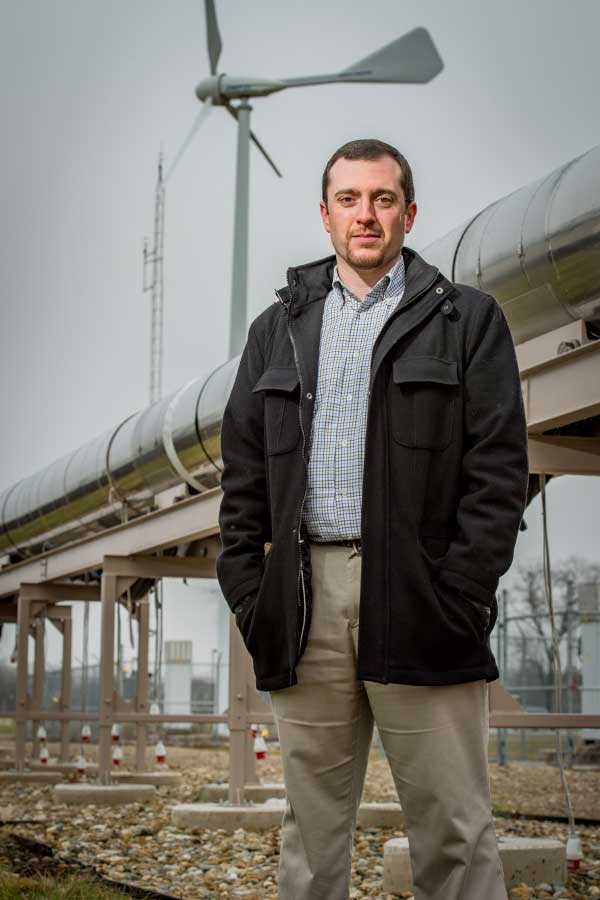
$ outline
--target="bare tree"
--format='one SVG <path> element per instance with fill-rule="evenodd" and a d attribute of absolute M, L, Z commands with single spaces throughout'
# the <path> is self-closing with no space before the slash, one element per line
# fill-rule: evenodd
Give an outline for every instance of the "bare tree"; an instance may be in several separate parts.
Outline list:
<path fill-rule="evenodd" d="M 555 675 L 555 658 L 553 650 L 552 633 L 542 563 L 528 563 L 517 567 L 518 577 L 511 594 L 515 601 L 511 613 L 529 616 L 514 623 L 521 637 L 525 640 L 520 643 L 522 647 L 534 644 L 535 649 L 527 651 L 527 661 L 521 660 L 520 679 L 526 677 L 526 670 L 532 680 L 549 687 L 545 705 L 550 709 L 551 693 Z M 573 615 L 576 605 L 576 587 L 579 582 L 600 579 L 600 565 L 573 554 L 552 568 L 552 590 L 557 642 L 560 651 L 566 643 L 566 637 L 573 625 Z M 572 681 L 573 673 L 566 672 L 563 666 L 563 686 L 566 678 Z M 522 657 L 525 652 L 522 648 Z"/>

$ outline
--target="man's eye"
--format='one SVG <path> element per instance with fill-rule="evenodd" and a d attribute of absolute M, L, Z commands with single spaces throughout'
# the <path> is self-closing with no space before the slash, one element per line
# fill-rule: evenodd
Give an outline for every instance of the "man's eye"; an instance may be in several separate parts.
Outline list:
<path fill-rule="evenodd" d="M 387 206 L 391 205 L 393 202 L 393 198 L 392 198 L 388 196 L 382 196 L 378 198 L 379 202 Z"/>
<path fill-rule="evenodd" d="M 339 198 L 341 203 L 347 205 L 352 202 L 353 198 L 350 196 L 345 196 L 347 197 L 343 197 Z"/>

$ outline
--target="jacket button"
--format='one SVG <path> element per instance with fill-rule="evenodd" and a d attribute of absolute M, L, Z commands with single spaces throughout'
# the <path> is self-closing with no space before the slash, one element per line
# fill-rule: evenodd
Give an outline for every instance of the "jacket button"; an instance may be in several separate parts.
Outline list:
<path fill-rule="evenodd" d="M 440 295 L 444 293 L 444 289 L 442 287 L 438 287 L 437 289 L 436 287 L 436 292 L 439 296 Z"/>
<path fill-rule="evenodd" d="M 442 306 L 441 308 L 441 312 L 446 315 L 448 315 L 452 310 L 453 306 L 451 302 L 452 301 L 446 300 Z"/>
<path fill-rule="evenodd" d="M 306 395 L 306 398 L 310 400 L 311 400 L 313 396 L 312 393 L 308 392 Z"/>

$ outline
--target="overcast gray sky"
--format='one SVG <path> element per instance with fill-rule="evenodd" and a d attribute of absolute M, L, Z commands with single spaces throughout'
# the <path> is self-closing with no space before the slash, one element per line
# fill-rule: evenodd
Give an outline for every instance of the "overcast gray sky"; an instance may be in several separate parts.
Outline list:
<path fill-rule="evenodd" d="M 3 186 L 0 210 L 1 392 L 0 492 L 148 404 L 149 302 L 142 292 L 141 239 L 151 231 L 157 156 L 162 145 L 168 166 L 199 108 L 193 87 L 208 71 L 202 0 L 102 0 L 1 0 L 0 89 L 3 129 L 0 158 Z M 331 252 L 318 215 L 320 177 L 325 161 L 338 145 L 354 137 L 376 136 L 399 147 L 413 164 L 419 211 L 410 244 L 419 250 L 489 203 L 598 144 L 597 85 L 600 79 L 600 5 L 594 0 L 575 0 L 566 8 L 556 0 L 423 0 L 419 3 L 377 0 L 354 11 L 346 0 L 307 0 L 303 2 L 216 0 L 224 47 L 219 68 L 229 73 L 274 77 L 327 72 L 345 67 L 419 24 L 428 27 L 446 65 L 443 74 L 426 86 L 323 86 L 286 91 L 254 102 L 253 128 L 285 175 L 279 181 L 254 150 L 251 159 L 249 308 L 252 318 L 273 300 L 273 290 L 285 281 L 285 268 Z M 166 201 L 164 393 L 211 370 L 226 359 L 236 138 L 235 123 L 222 109 L 213 110 L 169 184 Z M 549 484 L 551 544 L 556 559 L 576 553 L 596 559 L 600 480 L 569 477 Z M 534 503 L 527 517 L 529 531 L 519 537 L 516 560 L 539 557 L 541 544 L 539 505 Z"/>

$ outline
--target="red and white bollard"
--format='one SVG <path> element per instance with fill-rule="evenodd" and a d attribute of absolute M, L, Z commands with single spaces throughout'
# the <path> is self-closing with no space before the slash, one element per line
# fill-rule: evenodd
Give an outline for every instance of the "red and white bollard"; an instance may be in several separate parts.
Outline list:
<path fill-rule="evenodd" d="M 162 767 L 166 767 L 166 749 L 162 741 L 159 740 L 155 747 L 155 757 L 157 766 Z"/>
<path fill-rule="evenodd" d="M 251 729 L 252 739 L 256 739 L 258 728 L 257 724 L 253 724 L 251 725 Z"/>
<path fill-rule="evenodd" d="M 121 747 L 117 743 L 117 745 L 113 747 L 112 756 L 112 762 L 115 767 L 119 767 L 121 763 L 123 756 L 123 751 Z"/>
<path fill-rule="evenodd" d="M 121 731 L 119 723 L 113 723 L 111 730 L 111 738 L 113 743 L 119 743 L 120 739 Z"/>
<path fill-rule="evenodd" d="M 579 871 L 583 857 L 582 848 L 580 838 L 576 832 L 570 832 L 567 842 L 566 849 L 567 868 L 568 872 L 574 872 Z"/>
<path fill-rule="evenodd" d="M 47 733 L 45 727 L 42 725 L 40 725 L 37 731 L 37 739 L 40 745 L 45 745 L 47 741 Z"/>
<path fill-rule="evenodd" d="M 81 742 L 84 744 L 89 744 L 91 741 L 91 728 L 89 724 L 83 724 L 81 731 Z"/>
<path fill-rule="evenodd" d="M 77 774 L 80 780 L 86 781 L 87 763 L 84 754 L 80 754 L 76 764 L 76 768 Z"/>
<path fill-rule="evenodd" d="M 255 758 L 258 760 L 266 758 L 266 749 L 267 751 L 266 743 L 262 735 L 256 735 L 254 741 L 254 746 Z"/>
<path fill-rule="evenodd" d="M 49 758 L 49 754 L 47 746 L 42 745 L 40 749 L 39 762 L 43 765 L 47 765 Z"/>

